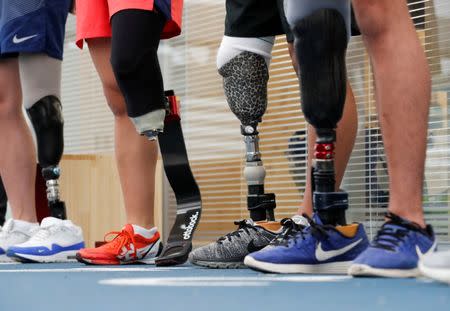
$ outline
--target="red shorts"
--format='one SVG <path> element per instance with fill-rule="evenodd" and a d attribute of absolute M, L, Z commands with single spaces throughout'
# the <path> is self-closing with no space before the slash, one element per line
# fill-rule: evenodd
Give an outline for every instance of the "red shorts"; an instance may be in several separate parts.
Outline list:
<path fill-rule="evenodd" d="M 162 13 L 167 19 L 166 24 L 161 35 L 162 40 L 179 35 L 181 32 L 181 28 L 183 4 L 183 0 L 76 0 L 77 33 L 76 38 L 76 44 L 82 49 L 84 39 L 111 37 L 111 33 L 110 18 L 116 13 L 122 10 L 129 9 L 139 9 L 152 11 L 156 5 L 158 11 Z"/>

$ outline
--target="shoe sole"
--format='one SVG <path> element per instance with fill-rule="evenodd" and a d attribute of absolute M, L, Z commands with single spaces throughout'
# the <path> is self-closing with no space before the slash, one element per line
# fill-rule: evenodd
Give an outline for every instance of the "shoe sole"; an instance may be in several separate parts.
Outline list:
<path fill-rule="evenodd" d="M 76 262 L 76 252 L 78 251 L 65 251 L 52 255 L 48 256 L 32 255 L 28 254 L 14 253 L 15 254 L 9 257 L 13 258 L 24 263 L 59 263 L 72 262 Z"/>
<path fill-rule="evenodd" d="M 420 270 L 418 268 L 412 269 L 384 269 L 374 268 L 370 266 L 362 264 L 352 264 L 348 270 L 348 274 L 356 277 L 363 276 L 388 277 L 386 278 L 412 278 L 416 277 L 421 276 Z"/>
<path fill-rule="evenodd" d="M 77 253 L 75 257 L 76 261 L 88 265 L 127 265 L 140 264 L 151 265 L 155 265 L 155 261 L 157 257 L 146 259 L 134 261 L 129 261 L 125 262 L 121 261 L 109 261 L 95 260 L 84 258 L 79 255 L 79 253 Z"/>
<path fill-rule="evenodd" d="M 450 284 L 450 269 L 429 268 L 424 265 L 421 263 L 419 263 L 419 269 L 422 273 L 425 276 L 438 281 Z"/>
<path fill-rule="evenodd" d="M 13 258 L 9 257 L 6 255 L 0 255 L 0 262 L 1 264 L 5 264 L 18 263 L 18 261 Z"/>
<path fill-rule="evenodd" d="M 243 269 L 247 268 L 243 262 L 214 262 L 208 261 L 190 260 L 191 264 L 203 267 L 214 269 Z"/>
<path fill-rule="evenodd" d="M 280 264 L 268 263 L 256 260 L 250 256 L 246 256 L 244 262 L 244 264 L 250 268 L 256 270 L 269 273 L 292 274 L 298 273 L 301 274 L 347 274 L 348 269 L 351 265 L 351 261 L 330 263 L 318 264 L 311 265 L 299 264 Z"/>

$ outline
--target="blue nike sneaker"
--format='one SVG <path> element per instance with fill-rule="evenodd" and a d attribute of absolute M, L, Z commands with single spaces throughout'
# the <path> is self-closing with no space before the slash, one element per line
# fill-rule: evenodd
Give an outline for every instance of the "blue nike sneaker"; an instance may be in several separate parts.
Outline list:
<path fill-rule="evenodd" d="M 251 254 L 245 257 L 244 263 L 250 268 L 264 272 L 279 273 L 338 274 L 346 274 L 350 265 L 355 258 L 368 247 L 369 242 L 362 224 L 354 224 L 342 226 L 323 225 L 320 219 L 317 215 L 312 219 L 304 215 L 309 220 L 309 225 L 302 230 L 297 232 L 294 236 L 284 241 L 278 241 L 275 245 L 270 245 L 260 251 Z"/>
<path fill-rule="evenodd" d="M 415 223 L 411 222 L 392 213 L 386 214 L 387 221 L 378 232 L 369 248 L 357 257 L 349 270 L 349 274 L 355 276 L 405 277 L 415 277 L 420 276 L 420 272 L 418 268 L 418 262 L 421 257 L 436 250 L 436 240 L 431 226 L 429 225 L 424 229 Z"/>

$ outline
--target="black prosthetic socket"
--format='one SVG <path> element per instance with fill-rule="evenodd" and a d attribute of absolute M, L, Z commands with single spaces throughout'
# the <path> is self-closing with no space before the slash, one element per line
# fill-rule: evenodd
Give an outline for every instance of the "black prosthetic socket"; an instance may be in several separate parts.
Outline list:
<path fill-rule="evenodd" d="M 165 24 L 165 19 L 159 12 L 131 9 L 121 11 L 113 15 L 111 20 L 112 30 L 112 43 L 111 62 L 117 82 L 125 98 L 129 117 L 138 117 L 159 109 L 165 109 L 165 101 L 162 75 L 157 54 L 161 33 Z"/>
<path fill-rule="evenodd" d="M 293 29 L 295 37 L 295 49 L 301 73 L 302 109 L 308 122 L 316 128 L 325 128 L 332 129 L 336 128 L 338 122 L 342 117 L 346 96 L 346 63 L 345 58 L 347 46 L 347 37 L 346 24 L 343 17 L 337 10 L 323 9 L 301 20 Z"/>
<path fill-rule="evenodd" d="M 64 122 L 62 114 L 62 108 L 60 100 L 55 96 L 50 95 L 43 98 L 31 107 L 27 111 L 36 134 L 37 141 L 38 157 L 39 163 L 42 168 L 42 174 L 46 182 L 47 190 L 47 195 L 51 216 L 61 219 L 66 219 L 66 212 L 64 202 L 60 201 L 59 194 L 59 187 L 58 180 L 60 176 L 60 170 L 58 166 L 63 154 L 64 145 L 63 130 Z"/>
<path fill-rule="evenodd" d="M 30 108 L 27 111 L 36 134 L 37 140 L 37 148 L 39 164 L 44 168 L 50 166 L 58 164 L 62 156 L 64 147 L 63 128 L 64 123 L 62 113 L 62 108 L 60 100 L 55 96 L 46 96 L 36 103 Z"/>
<path fill-rule="evenodd" d="M 318 215 L 324 224 L 339 225 L 346 225 L 345 211 L 348 207 L 348 194 L 344 192 L 335 192 L 334 147 L 336 139 L 335 130 L 339 121 L 342 117 L 346 96 L 346 67 L 345 58 L 348 40 L 345 20 L 338 11 L 330 9 L 322 9 L 303 19 L 293 27 L 295 38 L 295 47 L 301 74 L 302 108 L 306 119 L 316 129 L 317 137 L 315 148 L 315 159 L 313 167 L 312 177 L 314 210 Z"/>
<path fill-rule="evenodd" d="M 0 178 L 0 226 L 3 226 L 5 219 L 7 208 L 7 198 L 6 191 L 3 184 L 1 177 Z"/>

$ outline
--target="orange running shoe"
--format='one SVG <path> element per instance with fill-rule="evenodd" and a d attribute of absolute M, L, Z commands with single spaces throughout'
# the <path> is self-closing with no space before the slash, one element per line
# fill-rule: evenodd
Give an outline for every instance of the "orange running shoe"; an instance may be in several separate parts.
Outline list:
<path fill-rule="evenodd" d="M 101 265 L 114 265 L 140 263 L 149 264 L 154 264 L 155 260 L 162 250 L 162 244 L 160 241 L 160 235 L 156 228 L 149 230 L 150 237 L 145 237 L 140 234 L 136 234 L 133 225 L 128 224 L 119 232 L 110 232 L 105 235 L 105 244 L 96 248 L 86 248 L 82 249 L 77 253 L 76 257 L 78 261 L 86 264 Z M 107 242 L 106 237 L 112 234 L 116 234 L 112 240 Z"/>

